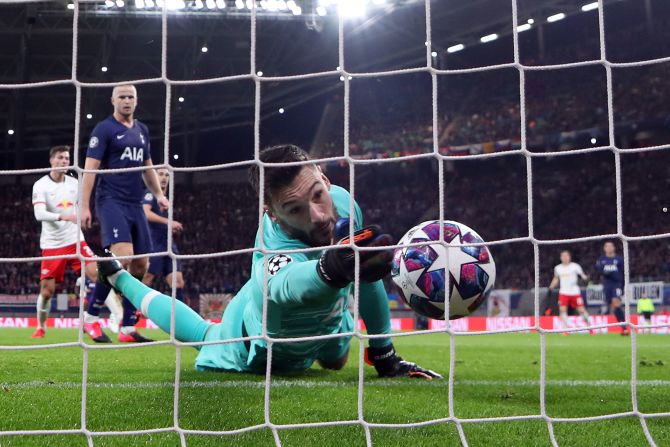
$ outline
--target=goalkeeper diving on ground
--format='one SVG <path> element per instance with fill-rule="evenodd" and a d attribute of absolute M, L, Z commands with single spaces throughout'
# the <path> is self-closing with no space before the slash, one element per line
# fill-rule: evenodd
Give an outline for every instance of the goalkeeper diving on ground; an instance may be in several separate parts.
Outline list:
<path fill-rule="evenodd" d="M 265 281 L 267 281 L 267 335 L 274 339 L 306 337 L 352 333 L 355 323 L 349 308 L 355 274 L 354 253 L 350 247 L 296 253 L 291 250 L 325 246 L 335 243 L 348 244 L 349 218 L 353 219 L 355 228 L 354 241 L 360 247 L 382 247 L 391 244 L 391 238 L 375 226 L 363 227 L 362 211 L 354 201 L 354 216 L 349 216 L 350 196 L 345 189 L 331 184 L 319 167 L 309 161 L 308 154 L 297 146 L 283 145 L 261 150 L 260 161 L 267 163 L 303 162 L 304 164 L 284 166 L 267 166 L 264 170 L 264 188 L 265 210 L 262 227 L 256 234 L 255 248 L 262 246 L 276 254 L 264 255 L 259 250 L 253 253 L 251 277 L 226 308 L 220 324 L 209 323 L 182 302 L 176 301 L 175 338 L 184 342 L 218 341 L 262 335 L 263 295 Z M 391 334 L 388 299 L 382 280 L 390 271 L 392 250 L 359 251 L 359 311 L 369 334 Z M 272 343 L 271 368 L 276 372 L 303 371 L 318 363 L 322 368 L 337 370 L 343 368 L 348 359 L 351 336 Z M 124 270 L 117 260 L 105 260 L 98 263 L 99 277 L 122 294 L 165 332 L 170 332 L 172 299 L 148 287 Z M 268 348 L 266 340 L 260 338 L 244 341 L 199 346 L 196 369 L 263 373 L 267 370 Z M 365 360 L 374 367 L 380 377 L 442 378 L 440 374 L 404 360 L 396 354 L 390 337 L 370 338 Z M 259 167 L 255 164 L 250 170 L 250 182 L 259 191 Z"/>

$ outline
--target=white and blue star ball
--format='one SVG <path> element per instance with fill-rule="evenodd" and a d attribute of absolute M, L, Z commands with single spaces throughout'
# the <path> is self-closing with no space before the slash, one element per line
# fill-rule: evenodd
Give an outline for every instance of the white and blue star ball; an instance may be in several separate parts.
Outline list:
<path fill-rule="evenodd" d="M 435 319 L 445 319 L 445 299 L 449 304 L 449 319 L 457 319 L 468 315 L 478 308 L 485 299 L 495 283 L 496 269 L 494 261 L 489 249 L 485 246 L 458 246 L 459 244 L 484 243 L 483 239 L 473 230 L 465 225 L 452 221 L 426 221 L 410 229 L 398 244 L 424 243 L 434 241 L 438 242 L 422 245 L 395 249 L 391 275 L 404 301 L 418 314 Z M 440 231 L 444 236 L 444 246 L 440 242 Z"/>

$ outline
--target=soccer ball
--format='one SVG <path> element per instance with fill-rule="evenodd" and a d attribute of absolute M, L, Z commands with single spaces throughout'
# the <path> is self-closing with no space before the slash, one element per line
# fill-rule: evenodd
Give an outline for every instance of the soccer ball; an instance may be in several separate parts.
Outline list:
<path fill-rule="evenodd" d="M 405 302 L 418 314 L 435 319 L 445 319 L 445 295 L 449 302 L 449 319 L 457 319 L 468 315 L 479 307 L 488 295 L 495 281 L 496 271 L 495 264 L 489 249 L 484 246 L 459 247 L 453 245 L 457 244 L 485 242 L 474 230 L 460 223 L 452 221 L 426 221 L 410 229 L 398 244 L 407 244 L 420 242 L 439 241 L 441 230 L 444 236 L 445 246 L 438 242 L 427 245 L 399 248 L 395 250 L 392 266 L 391 276 Z"/>

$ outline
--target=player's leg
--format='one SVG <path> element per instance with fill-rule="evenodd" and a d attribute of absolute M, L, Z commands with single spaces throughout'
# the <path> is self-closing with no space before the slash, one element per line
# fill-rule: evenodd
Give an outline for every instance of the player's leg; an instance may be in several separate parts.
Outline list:
<path fill-rule="evenodd" d="M 55 282 L 54 278 L 45 278 L 40 281 L 40 292 L 37 299 L 36 307 L 38 326 L 35 332 L 33 333 L 32 338 L 43 338 L 45 335 L 46 327 L 46 323 L 51 307 L 51 299 L 55 291 Z"/>
<path fill-rule="evenodd" d="M 351 336 L 342 336 L 342 337 L 331 339 L 319 352 L 317 356 L 317 362 L 323 369 L 340 370 L 346 365 L 348 359 L 350 347 Z M 347 308 L 343 313 L 340 329 L 340 333 L 352 332 L 354 327 L 353 317 Z"/>
<path fill-rule="evenodd" d="M 577 306 L 577 311 L 581 316 L 587 326 L 591 325 L 590 319 L 590 315 L 583 304 L 579 306 Z M 591 329 L 589 329 L 589 333 L 594 336 L 594 331 Z"/>
<path fill-rule="evenodd" d="M 610 306 L 611 312 L 615 317 L 618 323 L 625 323 L 625 315 L 620 296 L 612 296 L 610 299 Z M 621 330 L 622 335 L 628 335 L 628 328 L 623 325 Z"/>
<path fill-rule="evenodd" d="M 647 326 L 651 326 L 652 322 L 652 312 L 650 311 L 644 311 L 642 312 L 644 319 L 644 325 Z M 651 329 L 646 329 L 642 332 L 646 332 L 650 333 L 651 331 Z"/>
<path fill-rule="evenodd" d="M 31 337 L 36 338 L 40 338 L 44 337 L 46 329 L 46 323 L 51 306 L 51 299 L 54 295 L 56 282 L 62 282 L 64 278 L 65 267 L 67 263 L 67 259 L 55 259 L 51 260 L 43 260 L 40 269 L 40 292 L 37 299 L 36 308 L 38 327 Z M 43 256 L 53 256 L 67 254 L 68 250 L 60 249 L 49 249 L 41 251 Z"/>
<path fill-rule="evenodd" d="M 152 287 L 153 284 L 155 280 L 156 276 L 149 270 L 145 275 L 142 280 L 142 282 L 146 285 L 150 287 Z M 151 262 L 150 260 L 149 269 L 150 269 L 153 264 L 152 260 Z"/>
<path fill-rule="evenodd" d="M 118 325 L 121 320 L 123 314 L 123 310 L 118 297 L 113 289 L 109 291 L 109 292 L 104 302 L 105 306 L 110 310 L 110 328 L 114 333 L 118 333 Z M 97 269 L 95 261 L 85 261 L 85 272 L 86 276 L 89 280 L 94 282 L 97 281 Z M 81 241 L 81 252 L 84 257 L 92 258 L 95 255 L 85 242 Z M 77 259 L 72 265 L 73 270 L 78 274 L 80 270 L 80 264 Z"/>
<path fill-rule="evenodd" d="M 162 294 L 148 287 L 128 272 L 124 270 L 118 261 L 102 261 L 97 264 L 101 277 L 106 279 L 110 284 L 165 332 L 170 334 L 172 306 L 172 298 Z M 194 342 L 203 341 L 211 324 L 207 322 L 198 314 L 185 304 L 178 301 L 175 304 L 175 338 L 180 341 L 187 342 Z"/>
<path fill-rule="evenodd" d="M 585 307 L 584 301 L 581 295 L 574 297 L 573 304 L 577 311 L 580 315 L 588 327 L 590 325 L 589 314 Z M 593 330 L 589 330 L 589 333 L 593 334 Z"/>
<path fill-rule="evenodd" d="M 124 210 L 126 214 L 127 221 L 130 232 L 132 244 L 124 245 L 120 248 L 130 255 L 137 254 L 150 254 L 153 250 L 147 219 L 141 206 L 126 206 Z M 139 334 L 135 327 L 138 318 L 137 309 L 129 299 L 125 295 L 122 299 L 122 303 L 124 311 L 123 319 L 119 334 L 119 341 L 128 342 L 141 342 L 152 341 Z M 127 271 L 134 277 L 141 282 L 147 272 L 150 258 L 146 257 L 132 259 L 126 267 Z M 114 254 L 114 244 L 109 248 Z"/>
<path fill-rule="evenodd" d="M 174 293 L 176 298 L 180 301 L 184 302 L 184 282 L 183 275 L 181 271 L 169 272 L 165 277 L 166 282 L 169 287 L 172 287 L 173 283 L 173 277 L 174 275 L 175 288 Z"/>
<path fill-rule="evenodd" d="M 122 295 L 121 302 L 123 309 L 123 315 L 119 332 L 119 341 L 126 342 L 147 342 L 152 340 L 146 338 L 139 334 L 135 327 L 138 318 L 136 314 L 137 309 L 125 295 Z M 130 262 L 124 266 L 133 277 L 141 282 L 146 272 L 148 264 L 148 258 L 131 259 Z M 135 252 L 132 244 L 128 243 L 119 243 L 111 245 L 110 251 L 117 256 L 133 256 Z"/>
<path fill-rule="evenodd" d="M 563 325 L 563 328 L 566 329 L 569 327 L 568 316 L 568 307 L 570 299 L 569 296 L 564 295 L 559 293 L 559 315 Z M 566 334 L 568 333 L 563 333 Z"/>
<path fill-rule="evenodd" d="M 132 241 L 129 225 L 125 215 L 125 208 L 113 201 L 96 202 L 96 209 L 100 226 L 101 245 L 106 248 L 117 244 L 117 251 L 120 244 L 128 244 L 132 250 L 131 240 Z M 105 302 L 112 289 L 109 285 L 98 280 L 93 293 L 93 298 L 89 303 L 88 307 L 84 315 L 84 330 L 95 342 L 112 342 L 102 330 L 99 323 L 100 310 L 105 306 Z M 128 264 L 130 260 L 123 260 L 122 263 Z M 116 255 L 121 256 L 121 252 Z"/>

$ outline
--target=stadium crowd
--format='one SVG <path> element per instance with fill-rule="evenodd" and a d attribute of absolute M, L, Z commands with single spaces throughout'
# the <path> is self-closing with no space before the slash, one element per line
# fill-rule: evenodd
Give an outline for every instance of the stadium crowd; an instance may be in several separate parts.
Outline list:
<path fill-rule="evenodd" d="M 595 154 L 534 163 L 534 236 L 542 241 L 616 233 L 616 200 L 613 160 L 610 154 Z M 488 241 L 528 236 L 527 199 L 525 161 L 515 156 L 486 161 L 458 161 L 456 166 L 445 166 L 444 217 L 470 225 Z M 257 197 L 248 185 L 190 185 L 177 183 L 174 217 L 184 224 L 184 232 L 175 238 L 181 254 L 205 254 L 252 248 L 258 219 Z M 391 162 L 357 169 L 355 195 L 364 211 L 366 221 L 380 224 L 398 240 L 407 230 L 421 221 L 439 218 L 437 171 L 433 159 L 407 162 Z M 670 179 L 666 174 L 665 154 L 661 151 L 627 156 L 622 163 L 622 205 L 624 233 L 633 236 L 667 232 L 670 215 L 662 210 L 668 205 L 663 194 L 670 189 Z M 24 257 L 39 256 L 39 227 L 33 216 L 28 186 L 9 186 L 0 200 L 0 216 L 10 229 L 3 234 L 3 257 Z M 187 296 L 208 292 L 236 292 L 250 274 L 250 253 L 183 260 Z M 526 289 L 533 286 L 533 248 L 528 241 L 493 246 L 492 251 L 498 266 L 497 287 Z M 663 239 L 630 242 L 631 279 L 670 280 L 670 263 L 667 257 L 669 241 Z M 578 261 L 598 280 L 591 266 L 601 251 L 602 241 L 560 245 L 541 245 L 540 250 L 541 285 L 548 283 L 559 248 L 570 248 Z M 38 262 L 0 264 L 0 288 L 5 294 L 37 293 Z M 325 168 L 334 183 L 348 187 L 348 168 L 333 164 Z M 73 291 L 75 277 L 68 275 L 63 289 Z"/>
<path fill-rule="evenodd" d="M 607 153 L 533 160 L 534 237 L 553 240 L 617 232 L 616 188 L 613 156 Z M 390 81 L 355 79 L 352 83 L 352 118 L 350 132 L 350 153 L 356 157 L 383 158 L 432 151 L 432 95 L 428 77 L 390 85 Z M 468 224 L 488 240 L 528 237 L 526 161 L 519 154 L 483 161 L 452 161 L 444 164 L 444 217 Z M 520 138 L 520 112 L 517 70 L 440 79 L 438 132 L 440 148 Z M 182 255 L 216 253 L 252 247 L 258 220 L 257 199 L 249 185 L 194 184 L 176 182 L 173 216 L 184 225 L 184 232 L 174 238 Z M 591 128 L 607 135 L 606 75 L 602 66 L 526 73 L 527 136 L 547 147 L 543 136 Z M 397 239 L 418 222 L 439 218 L 436 160 L 418 160 L 360 166 L 356 169 L 356 197 L 364 211 L 366 221 L 380 224 Z M 621 156 L 623 230 L 626 235 L 636 236 L 667 232 L 670 182 L 665 151 Z M 657 139 L 644 144 L 666 142 L 668 114 L 664 102 L 670 95 L 670 63 L 631 68 L 613 68 L 614 117 L 617 125 L 629 125 L 635 135 L 641 123 L 655 120 Z M 39 226 L 33 217 L 29 185 L 4 185 L 0 201 L 0 215 L 4 230 L 0 242 L 3 258 L 39 257 Z M 183 260 L 187 295 L 211 292 L 236 292 L 250 274 L 250 253 Z M 622 28 L 608 34 L 608 55 L 613 62 L 647 59 L 670 54 L 670 27 L 658 22 L 651 31 L 642 25 Z M 527 240 L 492 247 L 498 266 L 497 287 L 526 289 L 533 286 L 533 247 Z M 630 242 L 631 278 L 670 281 L 667 239 Z M 547 52 L 542 60 L 531 52 L 522 59 L 525 64 L 552 64 L 601 58 L 596 35 L 562 44 Z M 10 294 L 38 293 L 39 262 L 4 262 L 0 264 L 0 292 Z M 566 245 L 573 250 L 573 258 L 590 270 L 601 249 L 602 241 Z M 543 244 L 540 248 L 541 285 L 548 284 L 559 246 Z M 319 157 L 341 155 L 342 126 L 337 126 L 334 134 L 323 143 Z M 349 178 L 347 165 L 331 164 L 324 167 L 333 182 L 348 187 Z M 72 292 L 75 278 L 69 273 L 62 288 Z M 639 45 L 643 32 L 649 45 Z"/>

